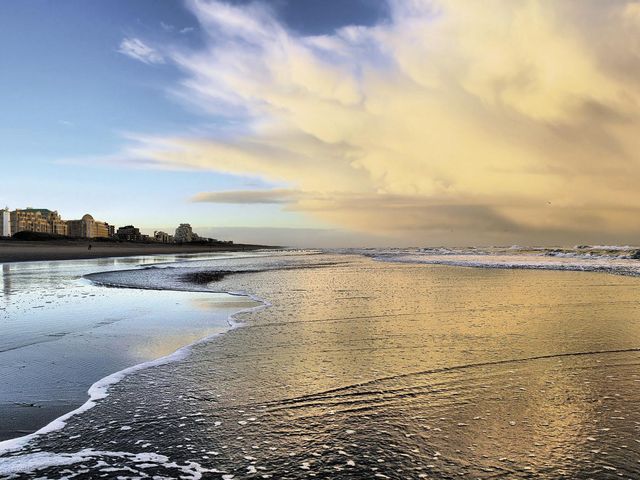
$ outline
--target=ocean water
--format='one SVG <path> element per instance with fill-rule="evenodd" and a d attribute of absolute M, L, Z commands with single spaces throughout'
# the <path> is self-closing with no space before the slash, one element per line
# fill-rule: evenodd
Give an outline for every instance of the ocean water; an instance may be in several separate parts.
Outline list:
<path fill-rule="evenodd" d="M 19 478 L 340 478 L 640 478 L 640 282 L 630 250 L 596 248 L 590 259 L 581 248 L 574 254 L 551 255 L 532 249 L 440 252 L 412 250 L 263 253 L 238 257 L 196 259 L 87 275 L 94 289 L 120 293 L 152 290 L 157 295 L 223 292 L 249 296 L 264 307 L 234 315 L 240 326 L 192 346 L 186 355 L 120 376 L 90 408 L 65 420 L 65 427 L 33 438 L 27 443 L 0 444 L 0 476 Z"/>
<path fill-rule="evenodd" d="M 0 266 L 0 422 L 0 441 L 33 432 L 56 418 L 85 403 L 88 389 L 93 383 L 108 375 L 128 367 L 165 356 L 202 338 L 229 330 L 229 316 L 240 310 L 258 305 L 249 299 L 225 294 L 124 289 L 98 287 L 81 277 L 85 274 L 98 271 L 140 268 L 180 259 L 175 256 L 161 256 L 64 262 L 41 262 L 6 264 Z"/>

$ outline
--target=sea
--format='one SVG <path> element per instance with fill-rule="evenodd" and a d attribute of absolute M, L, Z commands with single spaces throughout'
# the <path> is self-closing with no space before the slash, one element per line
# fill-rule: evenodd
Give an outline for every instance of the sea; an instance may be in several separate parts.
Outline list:
<path fill-rule="evenodd" d="M 111 478 L 190 479 L 421 479 L 577 479 L 640 478 L 640 262 L 637 247 L 584 245 L 567 248 L 520 247 L 305 250 L 270 250 L 217 254 L 3 264 L 0 273 L 0 478 L 81 479 Z"/>

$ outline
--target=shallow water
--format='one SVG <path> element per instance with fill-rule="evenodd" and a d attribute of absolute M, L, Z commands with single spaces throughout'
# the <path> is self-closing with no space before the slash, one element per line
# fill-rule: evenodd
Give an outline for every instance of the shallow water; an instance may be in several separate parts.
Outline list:
<path fill-rule="evenodd" d="M 460 268 L 451 266 L 390 263 L 349 255 L 291 255 L 266 258 L 185 263 L 168 268 L 104 275 L 105 282 L 154 287 L 164 285 L 186 288 L 184 272 L 198 270 L 253 271 L 229 275 L 209 287 L 219 291 L 246 291 L 272 303 L 269 308 L 238 316 L 246 325 L 197 346 L 185 360 L 136 372 L 112 387 L 109 396 L 92 409 L 71 419 L 65 429 L 39 438 L 22 451 L 0 457 L 0 472 L 18 474 L 30 467 L 34 476 L 81 478 L 155 476 L 195 478 L 304 478 L 639 478 L 640 469 L 640 279 L 599 273 Z"/>
<path fill-rule="evenodd" d="M 122 259 L 19 263 L 2 265 L 0 304 L 0 441 L 35 431 L 61 415 L 83 404 L 87 399 L 87 390 L 95 381 L 124 368 L 167 355 L 204 337 L 228 330 L 229 315 L 257 304 L 249 299 L 221 294 L 123 289 L 110 289 L 96 286 L 79 277 L 84 274 L 95 271 L 121 269 L 176 260 L 177 256 L 159 256 Z"/>

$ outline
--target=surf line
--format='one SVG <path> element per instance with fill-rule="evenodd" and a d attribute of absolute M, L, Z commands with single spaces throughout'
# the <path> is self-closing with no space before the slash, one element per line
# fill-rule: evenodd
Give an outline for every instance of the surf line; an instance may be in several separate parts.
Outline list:
<path fill-rule="evenodd" d="M 245 323 L 236 319 L 237 315 L 256 311 L 271 307 L 271 303 L 250 293 L 242 291 L 234 291 L 218 292 L 210 290 L 205 290 L 209 293 L 224 293 L 231 296 L 241 296 L 249 298 L 258 303 L 258 305 L 236 311 L 227 318 L 229 329 L 224 332 L 212 334 L 202 338 L 182 347 L 168 355 L 138 364 L 113 373 L 95 382 L 88 390 L 89 399 L 79 407 L 55 419 L 35 432 L 0 442 L 0 461 L 5 454 L 15 452 L 24 448 L 34 439 L 52 432 L 62 430 L 66 425 L 69 419 L 89 410 L 97 405 L 99 401 L 109 396 L 108 390 L 127 376 L 144 369 L 169 364 L 183 360 L 189 356 L 193 348 L 197 345 L 207 343 L 218 336 L 245 325 Z M 114 286 L 91 281 L 105 288 Z M 203 290 L 189 290 L 195 293 L 203 293 Z M 175 289 L 164 289 L 168 291 L 186 291 Z"/>

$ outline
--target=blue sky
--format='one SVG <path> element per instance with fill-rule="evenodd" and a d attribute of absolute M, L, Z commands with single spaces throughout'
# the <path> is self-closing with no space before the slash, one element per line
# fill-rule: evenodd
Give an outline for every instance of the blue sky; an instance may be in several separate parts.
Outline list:
<path fill-rule="evenodd" d="M 2 110 L 0 117 L 0 160 L 4 182 L 0 201 L 14 209 L 29 206 L 59 209 L 65 218 L 79 217 L 86 212 L 116 224 L 133 223 L 149 229 L 164 228 L 186 221 L 201 227 L 234 226 L 310 227 L 321 225 L 300 214 L 284 211 L 280 205 L 240 205 L 192 203 L 188 200 L 196 192 L 255 188 L 267 185 L 252 175 L 228 175 L 207 171 L 140 169 L 107 164 L 93 159 L 118 154 L 126 144 L 128 134 L 175 134 L 204 128 L 224 130 L 225 119 L 206 114 L 172 96 L 171 89 L 183 75 L 171 64 L 148 65 L 118 52 L 123 38 L 144 38 L 145 42 L 197 48 L 202 42 L 202 32 L 197 20 L 182 2 L 170 0 L 63 0 L 0 1 L 0 91 Z M 365 0 L 348 2 L 279 1 L 270 4 L 296 31 L 317 33 L 331 30 L 345 23 L 374 20 L 380 12 L 380 6 Z"/>

